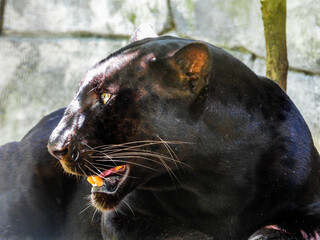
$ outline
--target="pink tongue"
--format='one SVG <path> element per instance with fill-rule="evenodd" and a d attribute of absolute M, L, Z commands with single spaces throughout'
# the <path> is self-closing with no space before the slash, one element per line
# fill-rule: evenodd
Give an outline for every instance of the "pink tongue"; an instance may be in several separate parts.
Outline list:
<path fill-rule="evenodd" d="M 118 166 L 111 169 L 109 169 L 103 172 L 98 176 L 101 178 L 103 178 L 113 174 L 114 173 L 116 173 L 120 171 L 124 170 L 125 166 L 126 165 L 120 165 L 122 166 Z"/>
<path fill-rule="evenodd" d="M 107 170 L 103 172 L 98 176 L 101 178 L 103 178 L 112 174 L 114 171 L 113 169 L 108 169 L 110 170 Z"/>

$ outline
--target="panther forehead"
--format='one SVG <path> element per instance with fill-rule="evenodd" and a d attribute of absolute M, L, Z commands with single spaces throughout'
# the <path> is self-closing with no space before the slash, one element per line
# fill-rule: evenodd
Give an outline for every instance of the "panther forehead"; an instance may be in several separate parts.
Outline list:
<path fill-rule="evenodd" d="M 95 85 L 102 84 L 105 78 L 111 76 L 127 65 L 132 64 L 135 58 L 140 58 L 142 70 L 146 66 L 146 62 L 150 61 L 154 61 L 155 59 L 172 56 L 175 52 L 183 46 L 194 41 L 189 39 L 181 39 L 177 42 L 177 38 L 168 36 L 161 37 L 150 39 L 146 39 L 132 43 L 129 45 L 122 48 L 105 59 L 101 61 L 88 70 L 84 77 L 80 83 L 78 88 L 79 92 L 84 86 L 91 85 Z"/>
<path fill-rule="evenodd" d="M 110 78 L 118 72 L 123 68 L 128 65 L 131 64 L 132 61 L 139 56 L 139 48 L 138 50 L 128 51 L 118 54 L 115 56 L 110 57 L 92 67 L 92 68 L 88 70 L 83 79 L 79 85 L 78 89 L 78 93 L 82 92 L 83 89 L 89 85 L 92 88 L 99 89 L 102 85 L 106 79 Z"/>

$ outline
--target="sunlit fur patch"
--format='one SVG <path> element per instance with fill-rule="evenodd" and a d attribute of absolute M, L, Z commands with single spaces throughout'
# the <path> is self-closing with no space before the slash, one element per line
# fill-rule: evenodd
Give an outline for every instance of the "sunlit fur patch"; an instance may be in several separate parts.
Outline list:
<path fill-rule="evenodd" d="M 81 93 L 83 88 L 84 88 L 89 85 L 90 85 L 95 88 L 99 88 L 104 83 L 104 79 L 109 78 L 107 77 L 111 76 L 120 69 L 131 63 L 133 59 L 137 57 L 139 54 L 139 50 L 125 53 L 121 53 L 121 57 L 117 56 L 118 57 L 112 57 L 88 70 L 84 78 L 81 82 L 78 88 L 78 93 Z"/>
<path fill-rule="evenodd" d="M 63 156 L 62 158 L 61 156 L 60 163 L 63 169 L 66 173 L 69 173 L 75 175 L 81 176 L 81 174 L 80 174 L 76 171 L 75 167 L 68 165 L 67 156 Z"/>

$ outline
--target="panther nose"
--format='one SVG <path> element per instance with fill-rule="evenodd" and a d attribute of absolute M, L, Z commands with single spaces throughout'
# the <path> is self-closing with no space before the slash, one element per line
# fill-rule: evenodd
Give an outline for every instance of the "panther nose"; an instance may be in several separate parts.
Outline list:
<path fill-rule="evenodd" d="M 68 144 L 67 144 L 60 146 L 59 146 L 52 144 L 49 143 L 47 147 L 50 154 L 55 157 L 55 158 L 60 159 L 64 156 L 67 155 L 69 150 L 68 149 Z"/>

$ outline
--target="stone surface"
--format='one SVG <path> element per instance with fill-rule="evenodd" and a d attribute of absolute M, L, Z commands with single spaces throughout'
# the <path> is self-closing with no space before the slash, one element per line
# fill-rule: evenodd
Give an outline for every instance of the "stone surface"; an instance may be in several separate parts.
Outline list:
<path fill-rule="evenodd" d="M 289 65 L 294 68 L 315 73 L 320 73 L 320 13 L 319 15 L 320 7 L 320 0 L 308 0 L 304 1 L 296 0 L 291 0 L 287 2 L 287 9 L 288 12 L 287 17 L 287 37 L 288 53 Z"/>
<path fill-rule="evenodd" d="M 126 41 L 114 39 L 127 39 L 140 23 L 151 23 L 158 33 L 171 30 L 168 35 L 182 36 L 206 41 L 228 49 L 258 74 L 265 75 L 265 48 L 263 26 L 259 0 L 254 0 L 107 0 L 56 0 L 52 1 L 34 0 L 6 0 L 4 19 L 4 34 L 8 36 L 0 38 L 0 144 L 14 140 L 19 140 L 43 115 L 67 104 L 73 96 L 76 87 L 87 68 L 123 45 Z M 287 4 L 287 35 L 289 63 L 291 68 L 299 71 L 290 71 L 288 77 L 288 93 L 305 118 L 313 134 L 315 142 L 320 150 L 320 17 L 318 13 L 320 8 L 320 0 L 289 0 Z M 95 35 L 100 36 L 99 40 L 87 37 Z M 306 72 L 318 74 L 303 74 Z M 172 19 L 176 27 L 172 26 Z"/>
<path fill-rule="evenodd" d="M 28 130 L 40 120 L 45 115 L 59 108 L 66 106 L 72 98 L 81 79 L 88 68 L 114 51 L 126 44 L 126 41 L 122 41 L 95 39 L 73 39 L 63 38 L 59 39 L 49 38 L 15 38 L 1 37 L 0 42 L 0 135 L 0 145 L 9 141 L 18 140 L 26 134 Z"/>
<path fill-rule="evenodd" d="M 6 32 L 15 32 L 27 34 L 60 34 L 85 33 L 104 35 L 112 35 L 129 36 L 135 29 L 139 25 L 146 22 L 152 24 L 157 32 L 161 32 L 170 27 L 169 12 L 167 1 L 161 0 L 147 1 L 149 0 L 121 0 L 107 0 L 103 1 L 97 0 L 72 0 L 68 1 L 62 0 L 49 1 L 37 0 L 26 0 L 22 1 L 12 0 L 7 0 L 4 21 L 4 28 Z"/>
<path fill-rule="evenodd" d="M 220 0 L 183 0 L 184 4 L 181 4 L 181 0 L 172 0 L 171 5 L 174 21 L 179 33 L 186 36 L 198 39 L 205 39 L 215 45 L 218 45 L 230 49 L 244 47 L 259 55 L 264 55 L 264 37 L 260 7 L 260 1 L 252 0 L 232 0 L 228 1 Z"/>
<path fill-rule="evenodd" d="M 178 33 L 184 36 L 193 38 L 206 40 L 214 44 L 230 49 L 245 49 L 259 56 L 265 56 L 265 45 L 260 1 L 254 0 L 232 0 L 228 1 L 220 0 L 171 0 L 171 7 L 174 20 Z M 290 68 L 301 69 L 315 73 L 320 73 L 320 18 L 318 13 L 320 8 L 320 1 L 316 0 L 308 0 L 304 1 L 296 0 L 287 1 L 287 32 L 288 54 Z"/>

